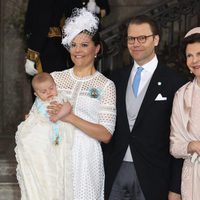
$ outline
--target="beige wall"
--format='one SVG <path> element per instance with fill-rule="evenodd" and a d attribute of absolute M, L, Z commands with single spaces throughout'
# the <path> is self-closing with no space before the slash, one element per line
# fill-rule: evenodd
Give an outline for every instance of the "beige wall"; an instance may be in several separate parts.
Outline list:
<path fill-rule="evenodd" d="M 160 4 L 160 0 L 148 0 L 150 1 L 142 0 L 109 0 L 110 4 L 111 10 L 110 14 L 103 19 L 103 26 L 106 27 L 110 25 L 111 24 L 118 23 L 126 19 L 127 18 L 139 13 L 141 11 L 145 11 L 143 10 L 148 9 L 151 7 L 156 6 L 159 2 Z"/>

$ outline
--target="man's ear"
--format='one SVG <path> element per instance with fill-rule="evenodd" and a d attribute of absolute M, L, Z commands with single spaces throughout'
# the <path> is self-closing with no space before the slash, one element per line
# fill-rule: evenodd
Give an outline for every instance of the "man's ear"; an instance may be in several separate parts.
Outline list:
<path fill-rule="evenodd" d="M 157 46 L 158 46 L 160 39 L 159 35 L 155 35 L 154 38 L 154 45 Z"/>

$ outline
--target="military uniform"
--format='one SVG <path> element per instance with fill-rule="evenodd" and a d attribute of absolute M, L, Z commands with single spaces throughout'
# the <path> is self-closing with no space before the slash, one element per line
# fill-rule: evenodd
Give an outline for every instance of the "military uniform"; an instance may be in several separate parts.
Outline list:
<path fill-rule="evenodd" d="M 47 72 L 58 71 L 66 69 L 69 67 L 69 54 L 66 50 L 61 43 L 61 23 L 60 25 L 61 20 L 65 14 L 65 8 L 67 8 L 66 3 L 67 5 L 67 0 L 41 0 L 43 1 L 35 0 L 29 0 L 25 21 L 25 32 L 27 40 L 27 58 L 35 62 L 36 63 L 38 72 L 44 71 Z"/>
<path fill-rule="evenodd" d="M 27 40 L 27 59 L 35 62 L 38 72 L 44 71 L 50 73 L 54 71 L 60 71 L 68 68 L 73 65 L 68 51 L 65 49 L 61 43 L 61 34 L 62 26 L 64 22 L 64 18 L 69 17 L 75 7 L 79 8 L 86 7 L 89 0 L 34 0 L 29 0 L 25 21 L 25 32 Z M 100 7 L 100 11 L 105 10 L 105 15 L 109 14 L 110 10 L 109 5 L 107 0 L 96 0 L 96 4 Z"/>

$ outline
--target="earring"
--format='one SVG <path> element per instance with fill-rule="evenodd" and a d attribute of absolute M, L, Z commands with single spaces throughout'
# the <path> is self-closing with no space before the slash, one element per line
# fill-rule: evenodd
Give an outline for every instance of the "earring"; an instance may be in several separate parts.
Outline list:
<path fill-rule="evenodd" d="M 94 58 L 97 58 L 97 55 L 95 55 Z"/>
<path fill-rule="evenodd" d="M 190 75 L 191 74 L 194 72 L 190 71 Z"/>

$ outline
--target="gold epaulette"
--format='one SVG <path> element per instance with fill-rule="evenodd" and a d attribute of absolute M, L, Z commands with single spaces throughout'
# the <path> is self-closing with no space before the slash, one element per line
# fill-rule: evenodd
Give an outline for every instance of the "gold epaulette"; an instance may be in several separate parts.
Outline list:
<path fill-rule="evenodd" d="M 37 62 L 39 58 L 39 52 L 33 50 L 29 48 L 28 48 L 26 56 L 28 57 L 26 58 L 32 61 Z"/>
<path fill-rule="evenodd" d="M 52 38 L 50 37 L 61 37 L 61 32 L 60 27 L 51 27 L 49 28 L 48 37 Z"/>
<path fill-rule="evenodd" d="M 26 56 L 26 58 L 34 62 L 35 62 L 36 66 L 36 68 L 38 71 L 38 73 L 40 73 L 44 70 L 42 70 L 42 66 L 41 61 L 39 56 L 39 52 L 33 50 L 29 48 L 28 48 Z"/>
<path fill-rule="evenodd" d="M 60 28 L 62 29 L 65 23 L 66 18 L 67 17 L 63 16 L 62 17 L 60 20 Z"/>

